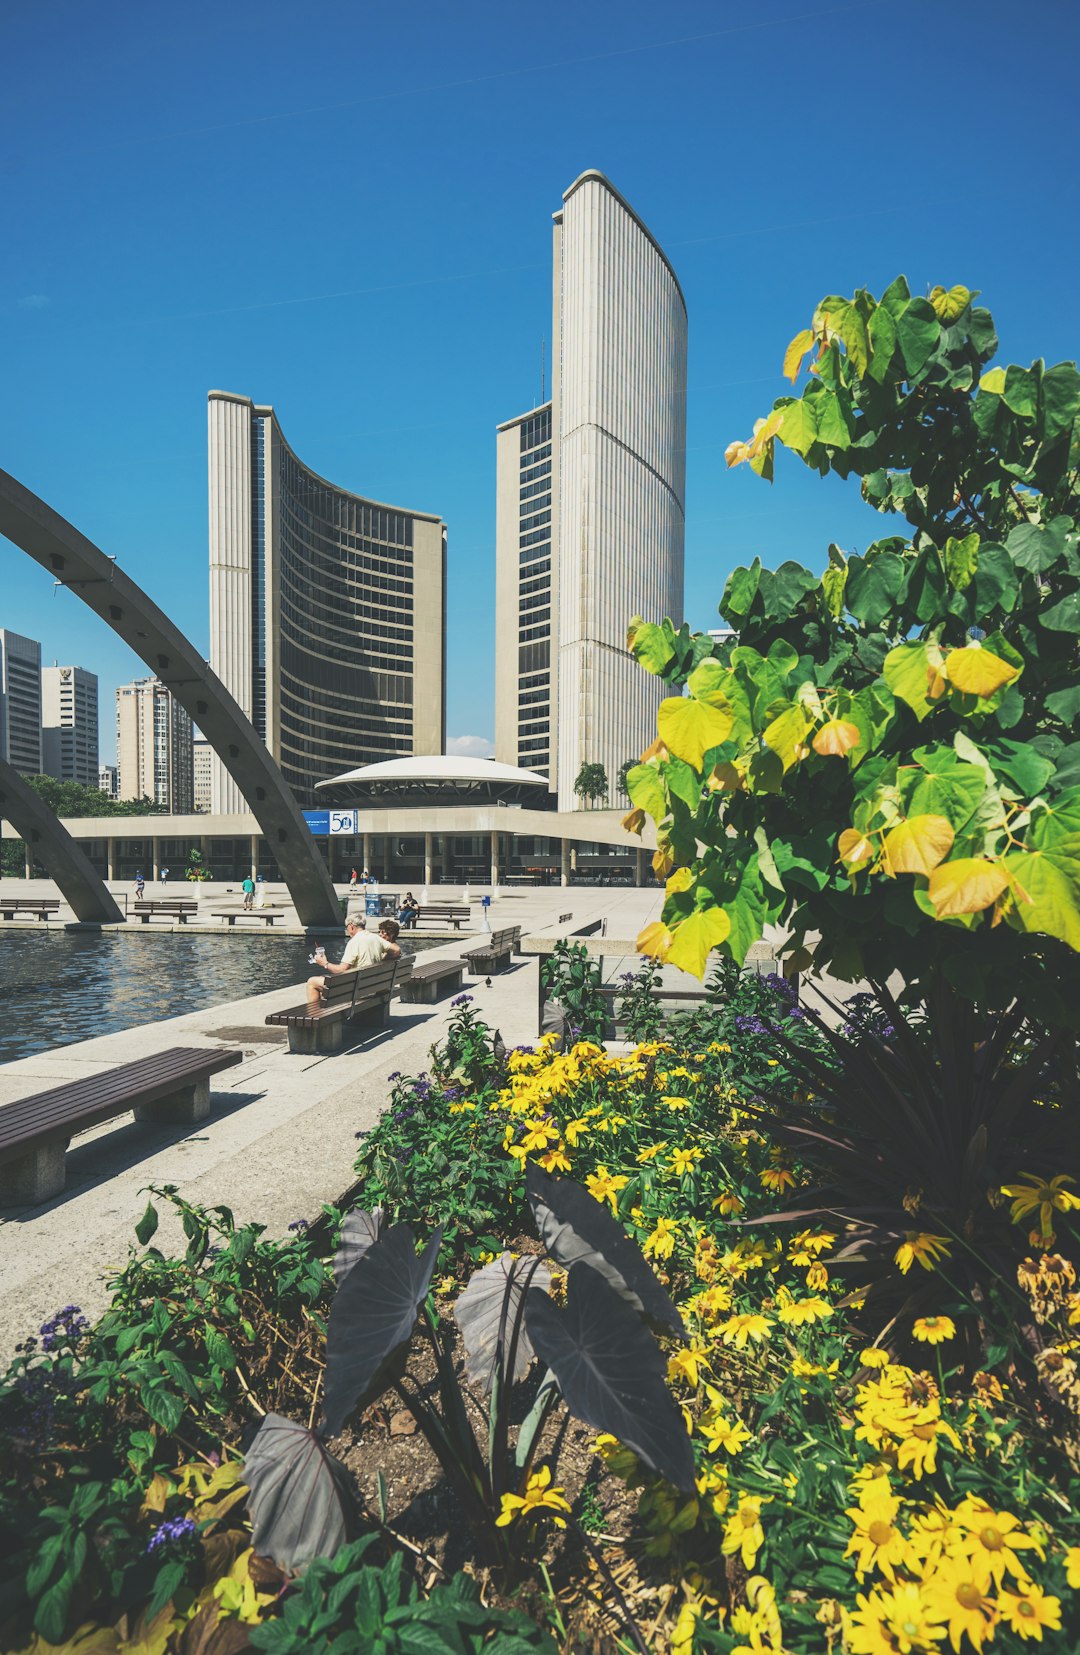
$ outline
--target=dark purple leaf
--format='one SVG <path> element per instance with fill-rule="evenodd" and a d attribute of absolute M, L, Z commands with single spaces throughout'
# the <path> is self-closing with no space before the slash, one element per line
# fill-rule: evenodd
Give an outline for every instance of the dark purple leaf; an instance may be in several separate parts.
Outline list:
<path fill-rule="evenodd" d="M 370 1212 L 359 1209 L 352 1210 L 345 1219 L 333 1264 L 335 1283 L 339 1287 L 350 1270 L 364 1256 L 386 1227 L 383 1207 L 377 1207 Z"/>
<path fill-rule="evenodd" d="M 421 1256 L 416 1255 L 413 1233 L 407 1224 L 386 1229 L 343 1279 L 332 1304 L 327 1335 L 324 1416 L 324 1431 L 331 1436 L 340 1431 L 347 1417 L 384 1388 L 386 1371 L 396 1353 L 411 1340 L 419 1309 L 425 1299 L 437 1261 L 443 1230 L 437 1229 Z"/>
<path fill-rule="evenodd" d="M 570 1412 L 599 1431 L 609 1432 L 683 1492 L 694 1490 L 695 1467 L 693 1452 L 684 1420 L 665 1383 L 666 1360 L 636 1312 L 596 1271 L 580 1260 L 569 1268 L 566 1309 L 562 1311 L 548 1295 L 532 1289 L 526 1297 L 526 1323 L 536 1353 L 553 1371 Z"/>
<path fill-rule="evenodd" d="M 270 1556 L 283 1570 L 296 1571 L 317 1557 L 332 1556 L 354 1530 L 356 1513 L 351 1483 L 345 1467 L 326 1449 L 315 1432 L 274 1413 L 265 1416 L 244 1460 L 244 1478 L 250 1493 L 248 1507 L 253 1523 L 253 1548 L 257 1555 Z"/>
<path fill-rule="evenodd" d="M 526 1283 L 545 1293 L 550 1287 L 550 1272 L 545 1264 L 529 1258 L 513 1259 L 505 1252 L 475 1272 L 454 1306 L 454 1316 L 460 1330 L 466 1353 L 466 1370 L 469 1378 L 488 1392 L 491 1388 L 500 1331 L 507 1347 Z M 523 1378 L 534 1356 L 526 1331 L 523 1326 L 519 1334 L 513 1380 Z"/>
<path fill-rule="evenodd" d="M 686 1333 L 680 1314 L 636 1245 L 628 1237 L 606 1208 L 575 1181 L 553 1177 L 531 1162 L 527 1165 L 526 1188 L 540 1236 L 552 1257 L 567 1270 L 578 1260 L 589 1265 L 625 1300 L 649 1318 L 685 1341 Z"/>

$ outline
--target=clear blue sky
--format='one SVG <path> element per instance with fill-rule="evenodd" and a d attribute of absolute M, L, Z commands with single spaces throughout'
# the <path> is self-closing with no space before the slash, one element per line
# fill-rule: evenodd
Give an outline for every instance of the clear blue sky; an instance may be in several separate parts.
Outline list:
<path fill-rule="evenodd" d="M 444 515 L 449 525 L 449 735 L 492 735 L 494 426 L 539 399 L 541 341 L 550 331 L 550 215 L 582 169 L 602 168 L 648 222 L 680 274 L 690 315 L 686 618 L 711 625 L 728 569 L 755 556 L 822 563 L 828 541 L 865 546 L 879 523 L 848 487 L 782 462 L 772 490 L 744 469 L 727 474 L 722 450 L 780 395 L 782 349 L 824 292 L 881 287 L 902 270 L 917 292 L 937 282 L 978 287 L 997 318 L 1006 360 L 1075 358 L 1080 241 L 1075 110 L 1080 14 L 1068 0 L 832 5 L 766 0 L 751 8 L 704 0 L 551 0 L 529 7 L 490 0 L 405 6 L 336 0 L 194 0 L 183 7 L 57 0 L 6 9 L 0 139 L 0 462 L 122 562 L 203 649 L 207 649 L 206 392 L 216 386 L 272 403 L 300 458 L 345 488 Z M 41 639 L 44 658 L 84 664 L 101 675 L 103 756 L 112 752 L 113 686 L 143 670 L 106 627 L 2 540 L 0 623 Z"/>

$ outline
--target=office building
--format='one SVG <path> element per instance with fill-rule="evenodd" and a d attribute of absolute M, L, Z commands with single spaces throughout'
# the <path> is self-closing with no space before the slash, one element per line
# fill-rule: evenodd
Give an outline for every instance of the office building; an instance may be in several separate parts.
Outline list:
<path fill-rule="evenodd" d="M 273 409 L 218 390 L 209 394 L 210 663 L 256 727 L 301 805 L 313 804 L 318 781 L 366 762 L 444 751 L 446 527 L 439 517 L 389 506 L 337 488 L 302 464 L 286 441 Z M 238 789 L 214 758 L 213 811 L 233 813 L 243 808 Z"/>
<path fill-rule="evenodd" d="M 93 788 L 97 788 L 99 767 L 98 680 L 95 674 L 76 666 L 61 666 L 55 664 L 41 671 L 42 767 L 45 774 Z"/>
<path fill-rule="evenodd" d="M 0 757 L 22 774 L 40 774 L 42 767 L 41 732 L 41 677 L 40 643 L 0 627 Z"/>
<path fill-rule="evenodd" d="M 118 766 L 109 764 L 103 764 L 99 766 L 97 787 L 99 791 L 103 793 L 110 799 L 115 799 L 119 797 Z"/>
<path fill-rule="evenodd" d="M 684 297 L 671 264 L 637 214 L 604 176 L 590 170 L 574 181 L 554 218 L 552 400 L 500 426 L 497 434 L 496 759 L 545 772 L 562 811 L 580 807 L 572 787 L 583 762 L 603 764 L 615 804 L 619 769 L 651 742 L 664 685 L 640 669 L 625 648 L 626 625 L 634 613 L 682 624 L 683 588 L 687 325 Z"/>
<path fill-rule="evenodd" d="M 196 813 L 209 813 L 212 809 L 212 790 L 214 757 L 212 745 L 204 737 L 198 736 L 193 741 L 193 807 Z"/>
<path fill-rule="evenodd" d="M 118 687 L 116 692 L 118 793 L 120 799 L 148 799 L 176 815 L 190 813 L 193 808 L 193 739 L 191 718 L 160 680 L 149 678 Z"/>

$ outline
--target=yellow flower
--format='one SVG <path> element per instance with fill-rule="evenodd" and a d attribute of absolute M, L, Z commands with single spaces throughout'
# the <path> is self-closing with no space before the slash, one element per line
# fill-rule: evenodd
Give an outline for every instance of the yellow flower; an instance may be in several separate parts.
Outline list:
<path fill-rule="evenodd" d="M 803 1231 L 792 1237 L 788 1254 L 791 1264 L 801 1268 L 810 1266 L 816 1257 L 831 1248 L 837 1238 L 835 1233 L 824 1232 Z"/>
<path fill-rule="evenodd" d="M 744 1209 L 744 1204 L 740 1196 L 735 1191 L 728 1189 L 712 1201 L 713 1210 L 718 1210 L 724 1215 L 734 1215 L 741 1214 Z"/>
<path fill-rule="evenodd" d="M 931 1612 L 919 1585 L 911 1582 L 857 1597 L 858 1606 L 851 1617 L 851 1632 L 848 1646 L 852 1655 L 929 1655 L 944 1635 L 939 1615 Z"/>
<path fill-rule="evenodd" d="M 594 1173 L 590 1174 L 586 1180 L 586 1186 L 590 1194 L 600 1202 L 607 1201 L 613 1213 L 617 1211 L 617 1195 L 629 1182 L 629 1177 L 611 1175 L 605 1165 L 598 1164 Z"/>
<path fill-rule="evenodd" d="M 1070 1547 L 1065 1555 L 1065 1562 L 1067 1583 L 1071 1589 L 1080 1589 L 1080 1547 Z"/>
<path fill-rule="evenodd" d="M 566 1123 L 564 1127 L 564 1134 L 566 1141 L 570 1147 L 575 1147 L 580 1137 L 590 1130 L 590 1124 L 585 1118 L 576 1118 Z"/>
<path fill-rule="evenodd" d="M 895 1253 L 895 1261 L 903 1274 L 907 1274 L 913 1263 L 917 1262 L 928 1272 L 933 1269 L 939 1257 L 949 1257 L 951 1249 L 947 1238 L 928 1233 L 907 1232 L 904 1241 Z"/>
<path fill-rule="evenodd" d="M 554 1520 L 560 1529 L 566 1526 L 564 1517 L 556 1514 L 572 1510 L 561 1487 L 550 1487 L 552 1472 L 546 1464 L 528 1478 L 525 1495 L 503 1494 L 500 1514 L 496 1521 L 496 1526 L 506 1526 L 520 1517 L 530 1518 L 541 1511 L 555 1513 Z"/>
<path fill-rule="evenodd" d="M 545 1153 L 537 1157 L 538 1164 L 550 1173 L 556 1170 L 570 1172 L 571 1164 L 565 1152 L 565 1147 L 560 1143 L 552 1147 Z"/>
<path fill-rule="evenodd" d="M 716 1387 L 707 1384 L 706 1389 L 711 1405 L 698 1421 L 698 1428 L 706 1439 L 708 1452 L 714 1455 L 722 1449 L 733 1456 L 739 1453 L 752 1438 L 752 1434 L 740 1419 L 730 1420 L 725 1416 L 723 1396 Z"/>
<path fill-rule="evenodd" d="M 677 1149 L 672 1152 L 672 1159 L 671 1168 L 677 1177 L 682 1177 L 693 1172 L 697 1163 L 703 1159 L 703 1151 L 699 1148 L 692 1148 L 688 1149 Z"/>
<path fill-rule="evenodd" d="M 766 1317 L 759 1314 L 736 1314 L 720 1325 L 717 1331 L 725 1345 L 742 1349 L 746 1347 L 748 1339 L 758 1342 L 768 1340 L 773 1323 Z"/>
<path fill-rule="evenodd" d="M 764 1502 L 762 1498 L 741 1496 L 737 1510 L 726 1522 L 721 1549 L 725 1555 L 740 1555 L 745 1569 L 751 1570 L 764 1543 L 764 1533 L 760 1518 L 761 1507 Z"/>
<path fill-rule="evenodd" d="M 799 1301 L 793 1301 L 780 1305 L 778 1312 L 779 1320 L 785 1325 L 797 1327 L 825 1320 L 833 1313 L 833 1307 L 818 1296 Z"/>
<path fill-rule="evenodd" d="M 912 1331 L 916 1340 L 934 1345 L 954 1339 L 956 1331 L 955 1324 L 948 1316 L 940 1315 L 917 1318 L 914 1322 Z"/>
<path fill-rule="evenodd" d="M 694 1297 L 690 1305 L 696 1312 L 708 1316 L 714 1316 L 731 1309 L 732 1297 L 728 1289 L 720 1285 L 712 1285 Z"/>
<path fill-rule="evenodd" d="M 926 1603 L 944 1622 L 952 1649 L 959 1655 L 962 1639 L 965 1634 L 976 1651 L 981 1651 L 986 1640 L 992 1640 L 997 1617 L 997 1606 L 986 1593 L 967 1560 L 963 1558 L 943 1558 L 923 1582 Z"/>
<path fill-rule="evenodd" d="M 1054 1631 L 1061 1630 L 1061 1605 L 1059 1599 L 1046 1595 L 1038 1585 L 1029 1582 L 1020 1593 L 1008 1590 L 1002 1592 L 998 1602 L 1001 1619 L 1024 1640 L 1032 1639 L 1041 1642 L 1043 1629 Z"/>
<path fill-rule="evenodd" d="M 807 1287 L 814 1291 L 819 1292 L 828 1286 L 829 1278 L 826 1267 L 818 1260 L 813 1263 L 808 1270 L 806 1280 Z"/>
<path fill-rule="evenodd" d="M 859 1363 L 863 1366 L 875 1369 L 883 1368 L 889 1365 L 890 1359 L 888 1353 L 879 1347 L 874 1346 L 864 1349 L 859 1355 Z"/>
<path fill-rule="evenodd" d="M 835 1376 L 839 1368 L 839 1359 L 835 1359 L 826 1367 L 809 1361 L 797 1353 L 792 1360 L 791 1367 L 792 1375 L 796 1378 L 808 1378 L 822 1376 Z"/>
<path fill-rule="evenodd" d="M 525 1134 L 519 1147 L 527 1153 L 537 1150 L 543 1150 L 552 1142 L 560 1139 L 560 1131 L 552 1122 L 542 1119 L 532 1119 L 525 1122 Z"/>
<path fill-rule="evenodd" d="M 1042 1549 L 1035 1538 L 1025 1533 L 1019 1519 L 1011 1513 L 997 1512 L 987 1502 L 970 1495 L 953 1511 L 953 1522 L 958 1531 L 957 1544 L 972 1564 L 985 1588 L 992 1582 L 1000 1589 L 1007 1571 L 1027 1590 L 1030 1578 L 1017 1552 L 1026 1549 L 1034 1549 L 1041 1554 Z"/>
<path fill-rule="evenodd" d="M 1038 1210 L 1039 1230 L 1031 1235 L 1032 1245 L 1052 1246 L 1055 1238 L 1052 1223 L 1054 1209 L 1063 1212 L 1080 1209 L 1080 1197 L 1062 1188 L 1066 1184 L 1075 1183 L 1075 1179 L 1068 1174 L 1060 1174 L 1047 1181 L 1030 1174 L 1011 1185 L 1002 1187 L 1002 1194 L 1011 1199 L 1010 1215 L 1013 1223 L 1017 1223 L 1028 1214 Z"/>
<path fill-rule="evenodd" d="M 759 1173 L 759 1180 L 763 1187 L 775 1193 L 781 1193 L 790 1188 L 794 1188 L 796 1181 L 793 1171 L 784 1164 L 766 1168 Z"/>
<path fill-rule="evenodd" d="M 696 1338 L 689 1347 L 685 1347 L 669 1358 L 667 1372 L 669 1380 L 684 1379 L 695 1389 L 700 1382 L 701 1370 L 709 1368 L 707 1346 Z"/>
<path fill-rule="evenodd" d="M 901 1424 L 906 1433 L 900 1444 L 897 1456 L 897 1464 L 901 1470 L 910 1470 L 915 1480 L 920 1480 L 925 1473 L 933 1473 L 936 1469 L 939 1440 L 947 1440 L 957 1449 L 961 1448 L 960 1439 L 951 1425 L 941 1418 L 939 1402 L 935 1399 L 908 1414 Z"/>
<path fill-rule="evenodd" d="M 466 1100 L 454 1103 L 450 1103 L 448 1107 L 448 1113 L 453 1115 L 477 1110 L 477 1106 L 475 1102 Z"/>
<path fill-rule="evenodd" d="M 854 1558 L 856 1575 L 860 1580 L 869 1570 L 877 1568 L 889 1581 L 895 1581 L 896 1569 L 904 1567 L 909 1555 L 909 1546 L 894 1522 L 900 1503 L 896 1497 L 879 1497 L 846 1512 L 853 1524 L 854 1531 L 843 1556 Z"/>
<path fill-rule="evenodd" d="M 678 1230 L 677 1224 L 667 1218 L 659 1217 L 653 1231 L 643 1244 L 642 1250 L 645 1255 L 660 1258 L 670 1257 L 673 1253 Z"/>
<path fill-rule="evenodd" d="M 643 1165 L 649 1163 L 664 1151 L 668 1146 L 666 1141 L 660 1141 L 650 1147 L 640 1151 L 636 1157 L 637 1163 Z"/>
<path fill-rule="evenodd" d="M 443 1275 L 436 1284 L 436 1292 L 444 1295 L 452 1292 L 455 1286 L 455 1279 L 453 1275 Z"/>

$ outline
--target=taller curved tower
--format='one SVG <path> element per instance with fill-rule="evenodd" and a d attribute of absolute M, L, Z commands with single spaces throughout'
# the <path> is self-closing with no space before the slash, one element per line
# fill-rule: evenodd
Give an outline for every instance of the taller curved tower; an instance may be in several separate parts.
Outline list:
<path fill-rule="evenodd" d="M 684 297 L 670 261 L 637 214 L 603 174 L 587 170 L 569 187 L 554 221 L 552 401 L 498 428 L 496 756 L 546 771 L 562 811 L 578 807 L 573 785 L 583 763 L 602 763 L 609 779 L 609 804 L 616 804 L 618 771 L 653 739 L 663 684 L 641 671 L 625 647 L 627 623 L 634 613 L 681 624 L 683 604 L 687 319 Z"/>
<path fill-rule="evenodd" d="M 400 756 L 444 751 L 446 527 L 439 517 L 389 506 L 337 488 L 301 463 L 285 439 L 272 407 L 258 406 L 245 397 L 214 390 L 209 393 L 209 511 L 211 664 L 257 729 L 301 806 L 314 804 L 316 783 L 357 765 Z M 215 813 L 235 814 L 246 808 L 223 766 L 215 761 L 211 800 Z"/>

